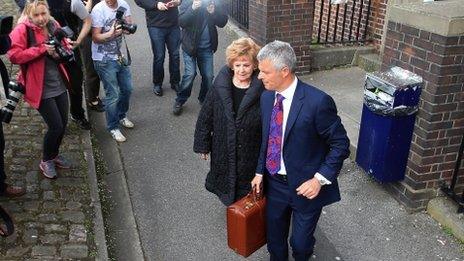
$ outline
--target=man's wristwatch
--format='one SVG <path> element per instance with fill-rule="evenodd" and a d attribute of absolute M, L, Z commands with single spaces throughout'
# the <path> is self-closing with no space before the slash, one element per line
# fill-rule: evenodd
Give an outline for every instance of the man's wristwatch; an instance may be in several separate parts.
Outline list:
<path fill-rule="evenodd" d="M 316 178 L 321 186 L 327 185 L 327 183 L 325 179 L 321 178 L 316 176 Z"/>

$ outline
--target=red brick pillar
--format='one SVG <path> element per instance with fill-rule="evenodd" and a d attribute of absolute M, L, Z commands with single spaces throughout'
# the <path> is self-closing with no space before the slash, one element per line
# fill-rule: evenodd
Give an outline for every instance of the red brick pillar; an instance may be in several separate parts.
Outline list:
<path fill-rule="evenodd" d="M 457 160 L 457 156 L 462 136 L 464 132 L 464 16 L 464 5 L 458 1 L 442 1 L 444 2 L 410 4 L 392 7 L 388 24 L 382 67 L 398 66 L 411 71 L 423 77 L 425 85 L 421 95 L 420 108 L 417 117 L 404 181 L 394 184 L 389 187 L 395 196 L 408 207 L 412 209 L 424 209 L 430 199 L 438 195 L 440 185 L 445 183 L 449 184 Z M 458 182 L 457 192 L 461 193 L 464 186 L 464 170 L 461 166 Z"/>
<path fill-rule="evenodd" d="M 310 73 L 310 47 L 312 31 L 313 17 L 314 0 L 249 0 L 249 33 L 252 38 L 262 45 L 275 40 L 279 40 L 289 42 L 295 50 L 298 61 L 298 74 Z"/>

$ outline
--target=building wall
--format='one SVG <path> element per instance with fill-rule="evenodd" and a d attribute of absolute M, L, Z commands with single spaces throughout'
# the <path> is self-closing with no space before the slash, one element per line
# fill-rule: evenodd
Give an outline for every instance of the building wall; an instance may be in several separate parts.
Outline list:
<path fill-rule="evenodd" d="M 428 200 L 440 193 L 438 189 L 445 181 L 449 185 L 456 164 L 458 151 L 464 131 L 464 36 L 445 36 L 436 34 L 400 23 L 390 21 L 388 25 L 383 60 L 383 69 L 393 66 L 398 66 L 411 71 L 423 77 L 425 85 L 422 91 L 419 111 L 417 117 L 408 161 L 408 165 L 404 181 L 394 184 L 390 188 L 396 197 L 410 208 L 417 209 L 425 208 Z M 464 169 L 461 164 L 456 192 L 462 193 L 464 186 Z"/>

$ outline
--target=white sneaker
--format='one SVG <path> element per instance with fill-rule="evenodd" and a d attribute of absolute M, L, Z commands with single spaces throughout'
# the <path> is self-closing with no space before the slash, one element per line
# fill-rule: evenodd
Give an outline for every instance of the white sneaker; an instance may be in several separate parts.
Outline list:
<path fill-rule="evenodd" d="M 121 119 L 120 122 L 121 125 L 127 128 L 132 128 L 134 127 L 134 123 L 130 121 L 126 116 L 125 118 Z"/>
<path fill-rule="evenodd" d="M 113 138 L 114 139 L 118 142 L 122 142 L 126 141 L 126 139 L 124 135 L 123 135 L 119 129 L 114 129 L 110 131 L 111 134 Z"/>

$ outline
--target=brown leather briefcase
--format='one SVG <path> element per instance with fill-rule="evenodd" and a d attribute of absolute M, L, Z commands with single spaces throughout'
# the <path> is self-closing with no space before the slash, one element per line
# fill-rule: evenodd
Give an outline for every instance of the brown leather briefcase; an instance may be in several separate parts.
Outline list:
<path fill-rule="evenodd" d="M 227 223 L 228 243 L 229 247 L 242 256 L 247 257 L 266 244 L 265 209 L 265 198 L 261 195 L 257 195 L 252 190 L 248 195 L 231 205 L 227 209 Z"/>

